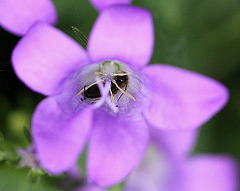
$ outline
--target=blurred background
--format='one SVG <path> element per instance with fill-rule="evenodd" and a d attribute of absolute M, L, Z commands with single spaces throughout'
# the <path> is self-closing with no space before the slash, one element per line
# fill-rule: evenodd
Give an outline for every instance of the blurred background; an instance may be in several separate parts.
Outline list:
<path fill-rule="evenodd" d="M 133 0 L 133 4 L 139 6 L 149 9 L 153 15 L 155 27 L 155 48 L 151 63 L 163 63 L 177 66 L 204 74 L 216 79 L 227 86 L 230 92 L 230 100 L 226 107 L 210 121 L 201 128 L 199 139 L 194 152 L 199 153 L 206 153 L 227 154 L 232 156 L 239 161 L 240 157 L 240 4 L 239 0 Z M 0 143 L 0 190 L 6 191 L 45 190 L 60 190 L 60 178 L 45 176 L 41 177 L 41 181 L 37 183 L 33 176 L 39 176 L 33 174 L 27 169 L 21 169 L 11 168 L 12 164 L 18 160 L 15 151 L 17 147 L 25 147 L 29 144 L 28 133 L 30 122 L 32 112 L 43 96 L 33 92 L 23 85 L 14 74 L 11 65 L 11 54 L 12 50 L 20 38 L 13 35 L 0 28 Z M 78 40 L 70 26 L 75 26 L 88 35 L 95 20 L 98 14 L 90 4 L 88 0 L 54 0 L 59 16 L 58 27 L 73 38 Z M 116 187 L 111 190 L 118 190 Z"/>

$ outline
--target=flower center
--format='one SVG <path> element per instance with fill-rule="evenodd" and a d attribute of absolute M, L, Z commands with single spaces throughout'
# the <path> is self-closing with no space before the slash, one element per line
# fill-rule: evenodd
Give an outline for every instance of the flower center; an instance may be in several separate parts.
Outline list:
<path fill-rule="evenodd" d="M 105 106 L 109 108 L 114 112 L 118 112 L 119 110 L 123 110 L 131 102 L 137 102 L 136 94 L 141 87 L 140 80 L 139 76 L 135 73 L 125 64 L 118 61 L 105 61 L 100 63 L 94 64 L 90 66 L 85 67 L 81 72 L 82 79 L 81 87 L 80 91 L 75 95 L 81 98 L 80 100 L 89 104 L 93 104 L 97 108 L 101 106 Z"/>

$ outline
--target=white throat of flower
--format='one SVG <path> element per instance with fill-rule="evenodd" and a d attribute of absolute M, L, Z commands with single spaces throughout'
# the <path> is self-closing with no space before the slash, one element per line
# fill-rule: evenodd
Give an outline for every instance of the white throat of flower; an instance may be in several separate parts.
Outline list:
<path fill-rule="evenodd" d="M 83 79 L 87 79 L 81 90 L 80 90 L 76 96 L 82 95 L 81 101 L 90 100 L 90 103 L 94 103 L 94 107 L 97 108 L 106 104 L 115 114 L 119 110 L 118 105 L 119 101 L 122 99 L 124 103 L 130 100 L 136 101 L 135 97 L 131 93 L 131 92 L 135 93 L 136 91 L 135 87 L 137 87 L 139 82 L 136 83 L 137 80 L 136 75 L 133 79 L 132 75 L 132 71 L 124 64 L 118 61 L 106 61 L 101 63 L 95 64 L 89 67 L 86 67 L 85 71 L 82 72 Z"/>

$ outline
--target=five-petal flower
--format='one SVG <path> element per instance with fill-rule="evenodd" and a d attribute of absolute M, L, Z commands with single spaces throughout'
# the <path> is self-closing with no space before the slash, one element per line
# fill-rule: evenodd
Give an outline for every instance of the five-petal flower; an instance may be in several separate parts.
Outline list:
<path fill-rule="evenodd" d="M 75 42 L 60 31 L 44 23 L 38 23 L 33 26 L 15 48 L 12 58 L 13 66 L 18 77 L 31 89 L 49 97 L 41 102 L 34 113 L 32 121 L 32 130 L 34 145 L 41 165 L 48 171 L 52 173 L 61 173 L 74 165 L 87 139 L 89 139 L 87 163 L 87 170 L 89 181 L 102 186 L 109 186 L 121 181 L 139 164 L 144 155 L 147 146 L 149 134 L 149 123 L 157 128 L 172 129 L 190 129 L 199 127 L 224 106 L 228 98 L 228 93 L 225 87 L 218 82 L 202 75 L 171 66 L 163 65 L 157 65 L 147 66 L 152 54 L 154 37 L 152 19 L 150 13 L 146 9 L 124 5 L 116 5 L 102 11 L 95 24 L 90 35 L 87 52 Z M 94 108 L 94 103 L 98 103 L 98 99 L 92 99 L 91 96 L 99 94 L 98 86 L 93 85 L 97 81 L 97 77 L 101 78 L 101 83 L 106 83 L 106 78 L 110 78 L 113 84 L 118 80 L 113 75 L 128 75 L 127 82 L 123 89 L 116 89 L 117 84 L 111 86 L 109 95 L 112 99 L 112 103 L 120 111 L 116 113 L 105 104 L 98 108 Z M 111 90 L 116 90 L 117 94 L 112 95 Z M 91 91 L 86 89 L 93 87 Z"/>

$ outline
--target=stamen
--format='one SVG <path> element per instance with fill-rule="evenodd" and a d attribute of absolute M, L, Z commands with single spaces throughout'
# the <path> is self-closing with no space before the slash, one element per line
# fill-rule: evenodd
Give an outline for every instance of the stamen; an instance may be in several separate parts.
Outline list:
<path fill-rule="evenodd" d="M 107 75 L 109 73 L 105 72 L 95 72 L 95 75 Z"/>
<path fill-rule="evenodd" d="M 112 103 L 114 103 L 114 98 L 113 94 L 111 90 L 111 86 L 109 89 L 111 97 Z"/>
<path fill-rule="evenodd" d="M 120 91 L 127 96 L 133 100 L 136 101 L 136 99 L 130 94 L 121 89 L 118 85 L 114 79 L 113 82 Z"/>
<path fill-rule="evenodd" d="M 127 72 L 129 73 L 113 73 L 112 76 L 126 76 L 131 74 L 131 72 Z"/>
<path fill-rule="evenodd" d="M 80 91 L 76 96 L 80 95 L 81 94 L 88 89 L 94 85 L 99 83 L 100 82 L 105 80 L 101 79 L 99 80 L 95 82 L 94 82 L 88 86 L 83 88 L 81 91 L 80 89 Z"/>

